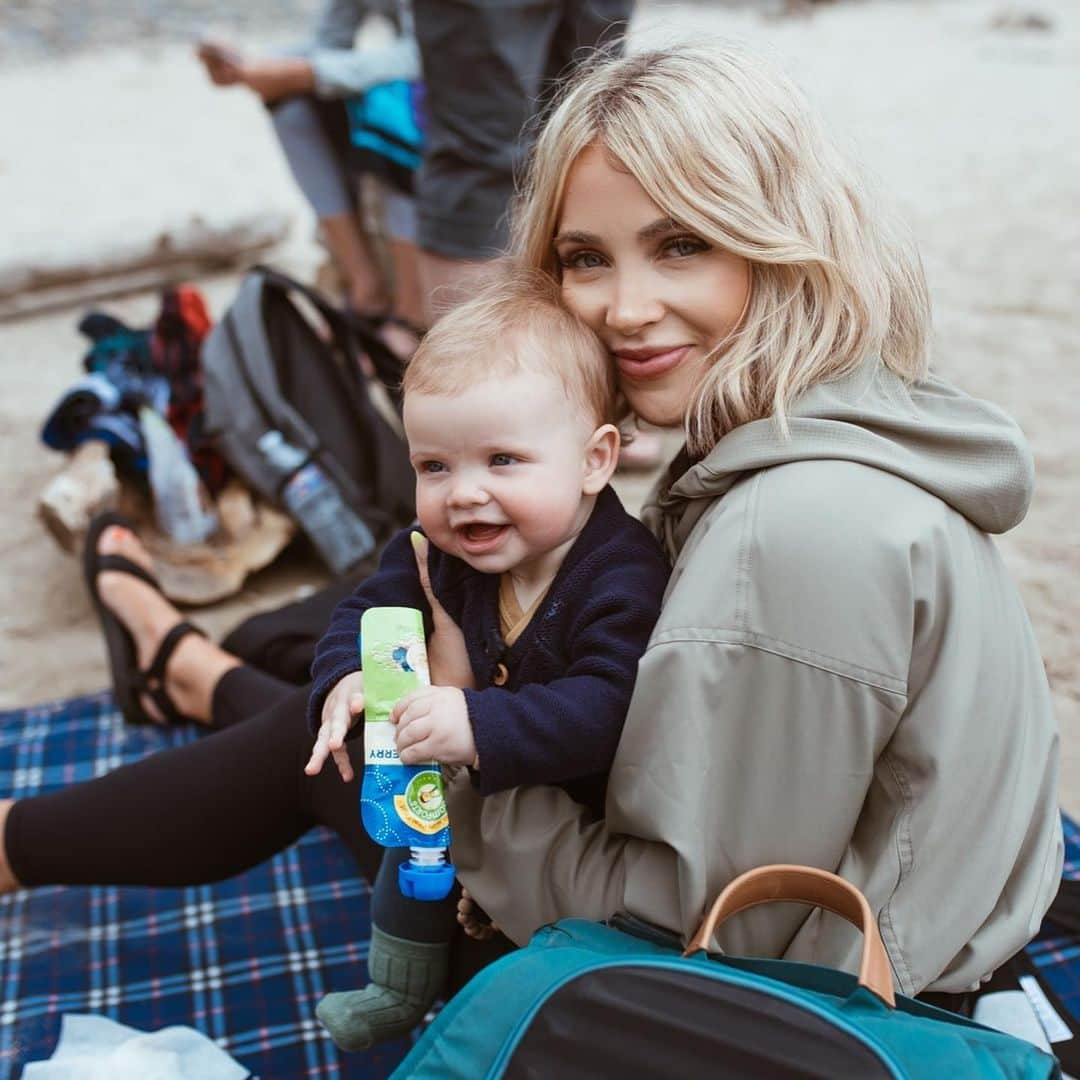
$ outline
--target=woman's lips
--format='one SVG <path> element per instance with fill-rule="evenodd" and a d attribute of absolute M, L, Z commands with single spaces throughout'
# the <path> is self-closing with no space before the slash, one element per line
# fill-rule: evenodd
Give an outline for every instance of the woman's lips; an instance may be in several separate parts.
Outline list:
<path fill-rule="evenodd" d="M 646 350 L 634 351 L 614 351 L 619 372 L 630 379 L 639 381 L 657 378 L 665 374 L 681 362 L 690 349 L 691 345 L 683 345 L 664 351 L 650 353 Z"/>
<path fill-rule="evenodd" d="M 462 549 L 469 555 L 479 555 L 487 553 L 497 548 L 502 540 L 508 528 L 506 524 L 494 524 L 473 523 L 461 526 L 456 529 Z"/>

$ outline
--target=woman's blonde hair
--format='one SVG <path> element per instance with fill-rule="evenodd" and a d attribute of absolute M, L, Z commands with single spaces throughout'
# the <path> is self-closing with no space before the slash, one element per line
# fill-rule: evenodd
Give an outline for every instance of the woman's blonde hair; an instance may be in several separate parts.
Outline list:
<path fill-rule="evenodd" d="M 739 330 L 714 348 L 714 361 L 690 398 L 685 418 L 688 449 L 697 455 L 707 453 L 728 429 L 756 419 L 774 416 L 785 433 L 790 405 L 814 383 L 844 375 L 873 355 L 907 381 L 926 373 L 930 302 L 915 246 L 869 200 L 858 177 L 828 142 L 801 93 L 790 81 L 735 47 L 719 44 L 681 46 L 614 59 L 601 57 L 569 86 L 541 129 L 514 217 L 514 252 L 525 263 L 559 277 L 552 245 L 568 173 L 583 149 L 598 144 L 635 177 L 650 198 L 680 225 L 751 263 L 751 295 Z"/>
<path fill-rule="evenodd" d="M 418 393 L 455 396 L 481 381 L 527 370 L 555 376 L 571 401 L 599 426 L 614 421 L 616 409 L 615 375 L 606 350 L 590 328 L 561 304 L 559 287 L 550 275 L 507 258 L 491 262 L 472 295 L 440 317 L 431 327 L 406 367 L 402 384 L 403 394 Z"/>

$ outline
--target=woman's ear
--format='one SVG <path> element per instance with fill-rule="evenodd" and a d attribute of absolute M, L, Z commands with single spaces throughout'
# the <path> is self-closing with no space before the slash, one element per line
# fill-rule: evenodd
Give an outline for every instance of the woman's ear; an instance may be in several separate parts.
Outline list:
<path fill-rule="evenodd" d="M 582 491 L 586 495 L 596 495 L 606 486 L 615 470 L 620 446 L 620 437 L 618 429 L 612 424 L 605 424 L 594 431 L 585 448 L 585 467 Z"/>

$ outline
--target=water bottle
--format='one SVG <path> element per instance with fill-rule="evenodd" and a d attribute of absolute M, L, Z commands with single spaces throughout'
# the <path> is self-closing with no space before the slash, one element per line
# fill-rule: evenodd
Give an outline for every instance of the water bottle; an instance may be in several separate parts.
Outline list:
<path fill-rule="evenodd" d="M 186 450 L 167 421 L 156 411 L 148 406 L 139 408 L 139 420 L 148 460 L 149 483 L 153 494 L 155 515 L 159 528 L 175 543 L 185 545 L 201 543 L 216 530 L 218 522 L 214 512 L 204 507 L 201 495 L 199 477 L 187 454 Z"/>
<path fill-rule="evenodd" d="M 405 694 L 430 683 L 422 614 L 413 608 L 375 607 L 363 613 L 358 641 L 364 678 L 364 738 L 365 764 L 360 803 L 362 823 L 373 840 L 386 847 L 409 847 L 411 857 L 399 866 L 398 881 L 401 894 L 414 900 L 443 900 L 454 886 L 455 869 L 448 859 L 450 831 L 443 781 L 438 762 L 405 766 L 398 757 L 394 737 L 395 726 L 389 719 L 392 708 Z"/>
<path fill-rule="evenodd" d="M 287 442 L 280 431 L 272 430 L 263 434 L 257 442 L 257 448 L 282 480 L 281 493 L 282 500 L 294 519 L 299 523 L 334 574 L 343 574 L 375 549 L 375 539 L 367 525 L 343 500 L 336 486 L 320 467 L 301 450 Z"/>

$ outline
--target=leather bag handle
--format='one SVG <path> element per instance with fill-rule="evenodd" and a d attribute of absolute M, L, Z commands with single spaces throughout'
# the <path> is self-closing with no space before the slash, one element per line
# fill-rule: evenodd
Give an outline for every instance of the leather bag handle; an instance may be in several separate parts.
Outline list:
<path fill-rule="evenodd" d="M 717 928 L 729 918 L 752 907 L 771 902 L 794 902 L 822 908 L 846 919 L 863 932 L 863 944 L 858 983 L 874 994 L 891 1008 L 896 1007 L 891 966 L 874 916 L 866 899 L 856 887 L 837 875 L 816 868 L 775 863 L 745 872 L 730 882 L 717 898 L 683 953 L 684 958 L 706 949 Z"/>

